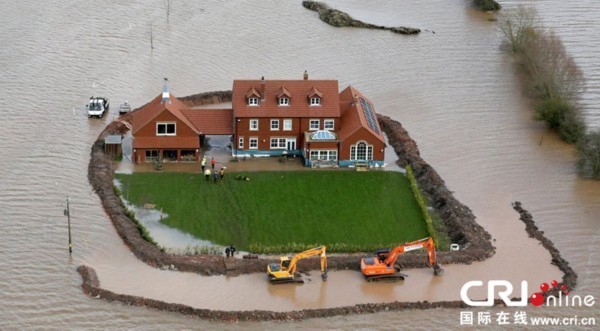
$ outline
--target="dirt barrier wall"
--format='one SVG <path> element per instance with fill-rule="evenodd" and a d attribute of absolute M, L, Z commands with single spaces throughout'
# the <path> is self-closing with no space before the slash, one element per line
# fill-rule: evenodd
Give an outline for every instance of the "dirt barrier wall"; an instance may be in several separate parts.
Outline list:
<path fill-rule="evenodd" d="M 145 307 L 195 316 L 208 320 L 228 322 L 247 321 L 292 320 L 300 320 L 314 318 L 373 313 L 385 311 L 394 311 L 412 309 L 457 308 L 468 308 L 466 304 L 461 301 L 452 301 L 430 302 L 426 301 L 412 302 L 399 302 L 368 304 L 360 304 L 352 306 L 318 309 L 308 309 L 285 312 L 277 312 L 260 310 L 246 311 L 229 311 L 200 309 L 181 304 L 171 303 L 135 296 L 115 293 L 101 288 L 95 270 L 90 267 L 82 265 L 77 268 L 83 279 L 82 288 L 84 293 L 92 297 L 99 298 L 110 301 L 117 301 L 129 305 Z M 504 305 L 500 300 L 495 300 L 495 305 Z"/>
<path fill-rule="evenodd" d="M 555 265 L 564 273 L 562 281 L 559 285 L 565 285 L 568 290 L 570 290 L 576 287 L 578 277 L 574 270 L 570 267 L 569 263 L 561 255 L 557 248 L 555 247 L 553 242 L 544 236 L 544 232 L 540 230 L 535 224 L 532 215 L 526 210 L 522 206 L 521 202 L 515 201 L 513 204 L 513 208 L 519 213 L 520 219 L 526 224 L 526 232 L 528 233 L 529 237 L 537 239 L 542 245 L 545 248 L 550 252 L 552 259 L 551 263 Z M 558 287 L 551 291 L 551 294 L 557 295 Z"/>
<path fill-rule="evenodd" d="M 128 132 L 125 122 L 131 119 L 131 115 L 127 114 L 119 120 L 109 124 L 92 147 L 90 164 L 88 170 L 89 181 L 100 198 L 103 206 L 120 236 L 137 258 L 152 266 L 209 275 L 222 274 L 233 275 L 241 273 L 264 272 L 267 264 L 276 260 L 260 259 L 256 260 L 226 259 L 222 256 L 206 255 L 182 256 L 164 253 L 157 247 L 143 239 L 135 223 L 128 217 L 113 187 L 113 173 L 111 161 L 102 148 L 105 135 Z M 475 222 L 475 218 L 470 210 L 455 199 L 435 170 L 420 157 L 417 145 L 399 123 L 386 116 L 378 115 L 379 123 L 399 158 L 397 162 L 401 167 L 410 164 L 421 189 L 425 192 L 448 229 L 452 240 L 465 248 L 459 251 L 440 252 L 437 259 L 442 263 L 469 263 L 486 259 L 495 253 L 490 241 L 491 235 Z M 88 295 L 131 305 L 142 306 L 191 315 L 210 320 L 235 321 L 292 320 L 408 309 L 463 308 L 467 307 L 462 301 L 424 302 L 399 302 L 359 305 L 326 309 L 312 309 L 288 312 L 250 311 L 217 311 L 192 307 L 134 296 L 119 294 L 100 288 L 100 284 L 94 269 L 81 265 L 77 270 L 83 277 L 82 289 Z M 525 224 L 527 233 L 541 242 L 551 253 L 552 261 L 564 274 L 562 283 L 570 289 L 575 288 L 577 276 L 552 243 L 535 225 L 531 215 L 521 207 L 520 202 L 515 202 L 514 207 Z M 231 100 L 231 91 L 215 91 L 180 98 L 190 107 L 205 104 L 226 102 Z M 333 256 L 328 259 L 330 269 L 346 269 L 359 270 L 360 253 L 355 255 Z M 405 254 L 398 259 L 403 268 L 427 267 L 426 258 L 421 254 Z M 319 270 L 318 260 L 302 260 L 298 266 L 299 270 Z M 495 305 L 503 305 L 502 301 L 496 300 Z M 552 293 L 557 294 L 557 288 Z"/>
<path fill-rule="evenodd" d="M 108 134 L 123 133 L 127 131 L 126 121 L 131 120 L 131 113 L 109 124 L 92 147 L 88 178 L 94 189 L 99 196 L 106 211 L 120 236 L 129 247 L 137 258 L 152 266 L 167 269 L 194 272 L 204 275 L 226 274 L 231 276 L 244 273 L 264 272 L 268 263 L 278 262 L 272 259 L 257 259 L 253 260 L 235 259 L 226 259 L 222 256 L 208 255 L 194 255 L 190 256 L 169 254 L 163 252 L 156 246 L 143 239 L 137 226 L 128 216 L 113 188 L 113 172 L 110 158 L 104 154 L 103 139 Z M 387 135 L 399 158 L 397 163 L 402 166 L 411 164 L 420 187 L 430 198 L 438 215 L 443 219 L 452 240 L 462 246 L 460 251 L 438 252 L 438 260 L 441 264 L 460 263 L 470 264 L 474 261 L 481 261 L 493 255 L 494 249 L 490 242 L 491 235 L 475 222 L 475 217 L 469 209 L 455 199 L 435 170 L 421 158 L 416 144 L 398 122 L 386 116 L 379 116 L 380 125 Z M 189 107 L 206 104 L 227 102 L 231 100 L 231 91 L 215 91 L 197 94 L 181 98 Z M 359 270 L 361 258 L 366 255 L 354 254 L 329 256 L 328 261 L 329 268 L 340 270 Z M 398 262 L 402 268 L 423 268 L 428 266 L 424 251 L 401 255 Z M 319 270 L 319 262 L 316 258 L 299 261 L 298 271 Z"/>
<path fill-rule="evenodd" d="M 470 308 L 463 302 L 458 300 L 434 302 L 423 301 L 415 302 L 401 302 L 362 304 L 351 306 L 321 309 L 309 309 L 286 312 L 277 312 L 257 310 L 251 311 L 225 311 L 194 308 L 186 305 L 171 303 L 135 296 L 115 293 L 101 288 L 95 269 L 82 265 L 77 268 L 83 279 L 82 288 L 85 294 L 95 298 L 99 298 L 110 301 L 117 301 L 129 305 L 145 307 L 199 317 L 207 320 L 228 322 L 249 321 L 292 320 L 373 313 L 385 311 L 395 311 L 413 309 L 458 308 Z M 563 281 L 559 286 L 550 290 L 549 295 L 557 295 L 560 285 L 565 285 L 569 290 L 575 288 L 577 276 L 560 254 L 551 241 L 544 236 L 534 223 L 532 216 L 522 208 L 521 203 L 517 201 L 513 205 L 514 209 L 520 214 L 520 218 L 526 225 L 526 230 L 530 237 L 538 239 L 545 248 L 549 250 L 552 256 L 552 263 L 558 266 L 560 270 L 564 272 Z M 503 301 L 496 299 L 493 306 L 505 306 Z M 513 298 L 514 301 L 521 298 Z"/>

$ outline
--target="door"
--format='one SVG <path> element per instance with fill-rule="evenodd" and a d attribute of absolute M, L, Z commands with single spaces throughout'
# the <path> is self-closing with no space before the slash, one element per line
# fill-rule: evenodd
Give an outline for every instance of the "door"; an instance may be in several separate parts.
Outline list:
<path fill-rule="evenodd" d="M 296 139 L 286 139 L 286 150 L 296 150 Z"/>

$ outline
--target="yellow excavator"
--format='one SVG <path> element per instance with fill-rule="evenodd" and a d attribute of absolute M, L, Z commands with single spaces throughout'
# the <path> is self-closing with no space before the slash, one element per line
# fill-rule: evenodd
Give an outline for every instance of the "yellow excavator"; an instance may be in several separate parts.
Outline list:
<path fill-rule="evenodd" d="M 324 282 L 327 278 L 327 271 L 326 246 L 320 246 L 315 248 L 299 253 L 292 257 L 284 256 L 280 257 L 280 263 L 270 263 L 267 267 L 267 275 L 272 284 L 295 283 L 305 283 L 296 271 L 296 265 L 299 260 L 320 254 L 321 276 Z"/>

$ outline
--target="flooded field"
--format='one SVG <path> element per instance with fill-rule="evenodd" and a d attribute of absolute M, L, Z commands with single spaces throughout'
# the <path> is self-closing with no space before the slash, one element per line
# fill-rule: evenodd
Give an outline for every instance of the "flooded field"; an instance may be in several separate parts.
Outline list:
<path fill-rule="evenodd" d="M 4 128 L 0 133 L 0 202 L 3 230 L 0 236 L 0 329 L 44 328 L 177 329 L 186 328 L 261 329 L 274 327 L 273 323 L 216 324 L 174 314 L 111 303 L 83 296 L 76 267 L 82 263 L 96 268 L 102 286 L 110 290 L 214 309 L 301 309 L 369 302 L 457 299 L 460 287 L 468 280 L 494 278 L 537 283 L 562 276 L 536 241 L 528 238 L 510 203 L 519 199 L 579 275 L 578 293 L 600 297 L 600 266 L 595 258 L 600 252 L 600 183 L 578 179 L 574 170 L 575 151 L 531 118 L 531 102 L 524 94 L 511 59 L 500 52 L 501 37 L 489 15 L 469 8 L 470 1 L 326 1 L 359 19 L 383 25 L 403 25 L 436 31 L 415 36 L 403 36 L 381 31 L 333 28 L 319 21 L 316 14 L 291 1 L 225 2 L 217 1 L 173 1 L 168 25 L 164 3 L 143 1 L 118 3 L 4 1 L 0 55 L 0 106 Z M 366 284 L 357 272 L 332 272 L 326 284 L 318 278 L 300 287 L 270 288 L 261 274 L 233 278 L 207 277 L 154 269 L 135 259 L 116 233 L 86 178 L 91 144 L 107 123 L 116 117 L 117 106 L 127 99 L 135 109 L 160 93 L 164 76 L 170 79 L 172 92 L 178 97 L 205 91 L 230 89 L 234 78 L 300 78 L 305 69 L 314 78 L 338 78 L 342 87 L 351 84 L 370 97 L 379 112 L 399 120 L 419 144 L 423 158 L 436 168 L 460 201 L 472 208 L 480 223 L 494 236 L 497 253 L 492 259 L 469 266 L 451 265 L 442 278 L 433 278 L 427 270 L 409 270 L 405 284 Z M 590 127 L 600 128 L 600 68 L 596 65 L 600 44 L 595 31 L 600 1 L 525 1 L 536 5 L 546 26 L 554 28 L 586 75 L 587 88 L 582 101 L 586 121 Z M 380 328 L 384 319 L 389 325 L 425 329 L 459 326 L 458 310 L 435 310 L 386 313 L 305 321 L 285 325 L 292 329 L 336 328 L 343 329 Z M 80 110 L 91 95 L 110 97 L 113 112 L 100 120 L 89 120 Z M 599 316 L 596 309 L 563 308 L 544 308 L 543 315 L 566 316 Z M 74 254 L 68 257 L 66 217 L 62 215 L 67 195 L 71 200 Z M 506 8 L 524 1 L 500 1 Z"/>

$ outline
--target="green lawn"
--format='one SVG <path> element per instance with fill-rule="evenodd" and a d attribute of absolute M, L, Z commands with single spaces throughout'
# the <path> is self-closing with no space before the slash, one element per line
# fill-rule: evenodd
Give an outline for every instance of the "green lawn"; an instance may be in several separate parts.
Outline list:
<path fill-rule="evenodd" d="M 395 172 L 309 171 L 293 172 L 273 172 L 227 173 L 224 180 L 217 183 L 206 182 L 202 175 L 186 173 L 140 173 L 116 176 L 123 184 L 123 192 L 136 206 L 151 202 L 170 216 L 162 221 L 168 225 L 223 245 L 233 244 L 244 250 L 252 248 L 266 252 L 289 249 L 289 243 L 301 243 L 299 249 L 315 244 L 326 244 L 333 250 L 351 251 L 368 250 L 422 238 L 428 236 L 427 229 L 420 210 L 405 176 Z M 250 181 L 235 180 L 236 174 L 251 177 Z M 258 249 L 257 243 L 264 248 Z"/>

